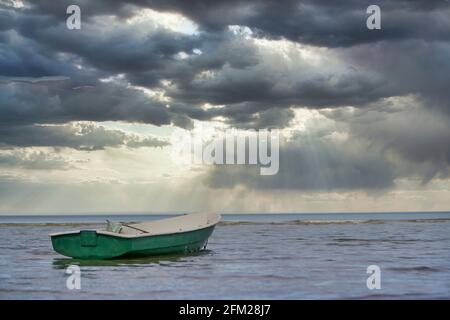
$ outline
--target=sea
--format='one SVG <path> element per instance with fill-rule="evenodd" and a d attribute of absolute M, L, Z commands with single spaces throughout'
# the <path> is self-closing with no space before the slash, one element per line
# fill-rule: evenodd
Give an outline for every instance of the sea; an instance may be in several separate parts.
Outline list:
<path fill-rule="evenodd" d="M 192 255 L 180 255 L 121 260 L 86 261 L 67 258 L 54 252 L 48 234 L 54 232 L 104 227 L 106 220 L 133 222 L 164 218 L 171 215 L 139 214 L 102 215 L 95 214 L 73 215 L 14 215 L 0 216 L 0 299 L 245 299 L 450 299 L 450 212 L 387 212 L 383 213 L 319 213 L 223 214 L 210 239 L 206 250 Z M 67 284 L 71 274 L 67 273 L 74 264 L 80 269 L 79 288 Z"/>

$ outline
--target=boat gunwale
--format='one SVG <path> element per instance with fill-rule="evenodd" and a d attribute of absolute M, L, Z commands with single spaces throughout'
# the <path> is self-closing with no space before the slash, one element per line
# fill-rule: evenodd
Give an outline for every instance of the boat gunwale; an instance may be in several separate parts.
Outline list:
<path fill-rule="evenodd" d="M 220 214 L 218 214 L 216 219 L 213 221 L 205 224 L 196 228 L 187 229 L 175 231 L 158 233 L 153 233 L 131 234 L 122 234 L 108 231 L 99 229 L 85 229 L 72 231 L 58 232 L 49 234 L 50 237 L 56 237 L 66 235 L 74 235 L 79 234 L 83 231 L 95 231 L 99 235 L 104 235 L 122 238 L 132 239 L 136 238 L 156 236 L 177 234 L 190 232 L 205 229 L 214 226 L 220 222 L 221 218 Z M 161 221 L 166 219 L 160 219 L 154 221 Z"/>

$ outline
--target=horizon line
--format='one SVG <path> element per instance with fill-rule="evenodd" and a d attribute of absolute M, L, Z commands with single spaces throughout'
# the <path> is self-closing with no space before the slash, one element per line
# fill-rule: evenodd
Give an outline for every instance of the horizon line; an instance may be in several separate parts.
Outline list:
<path fill-rule="evenodd" d="M 23 216 L 84 216 L 93 215 L 97 216 L 118 215 L 173 215 L 186 214 L 198 212 L 204 212 L 215 211 L 213 210 L 198 210 L 200 211 L 184 212 L 177 211 L 153 212 L 138 211 L 134 212 L 96 212 L 76 212 L 54 213 L 33 213 L 29 212 L 7 213 L 0 213 L 0 217 Z M 450 209 L 448 210 L 418 211 L 400 211 L 402 210 L 392 211 L 332 211 L 302 212 L 227 212 L 217 212 L 222 215 L 253 215 L 260 214 L 258 215 L 282 214 L 286 215 L 303 214 L 367 214 L 412 213 L 412 214 L 419 213 L 450 213 Z"/>

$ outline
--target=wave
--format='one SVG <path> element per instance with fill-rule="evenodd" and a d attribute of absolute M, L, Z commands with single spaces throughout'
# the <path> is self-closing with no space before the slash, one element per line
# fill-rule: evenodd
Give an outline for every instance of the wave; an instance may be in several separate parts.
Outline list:
<path fill-rule="evenodd" d="M 378 219 L 356 220 L 306 220 L 301 219 L 282 221 L 223 221 L 219 222 L 219 226 L 255 225 L 319 225 L 352 224 L 372 224 L 399 223 L 438 223 L 449 222 L 450 218 L 438 218 L 432 219 L 426 218 L 424 219 Z M 104 222 L 25 222 L 9 222 L 7 223 L 0 223 L 0 227 L 59 227 L 63 226 L 70 227 L 77 227 L 100 226 L 104 225 Z M 127 222 L 130 223 L 137 223 L 138 221 L 134 222 Z"/>
<path fill-rule="evenodd" d="M 423 266 L 415 266 L 413 267 L 394 267 L 386 268 L 386 270 L 396 271 L 403 272 L 411 271 L 424 272 L 437 272 L 442 271 L 442 269 L 433 267 Z"/>
<path fill-rule="evenodd" d="M 51 222 L 53 223 L 45 222 L 35 222 L 31 223 L 25 222 L 11 222 L 7 223 L 0 223 L 0 227 L 62 227 L 60 226 L 75 227 L 96 226 L 102 225 L 105 223 L 97 222 L 88 222 L 84 223 L 80 222 L 60 222 L 62 223 L 56 222 Z"/>
<path fill-rule="evenodd" d="M 273 222 L 273 221 L 269 222 L 265 221 L 220 221 L 219 225 L 229 226 L 234 225 L 316 225 L 339 224 L 382 224 L 386 222 L 382 220 L 290 220 L 288 221 L 277 221 Z"/>
<path fill-rule="evenodd" d="M 423 223 L 432 223 L 449 222 L 450 218 L 442 218 L 430 219 L 426 218 L 427 219 L 378 219 L 356 220 L 301 220 L 275 221 L 276 222 L 270 221 L 221 221 L 219 225 L 227 226 L 240 225 L 317 225 L 340 224 L 382 224 L 394 222 Z"/>

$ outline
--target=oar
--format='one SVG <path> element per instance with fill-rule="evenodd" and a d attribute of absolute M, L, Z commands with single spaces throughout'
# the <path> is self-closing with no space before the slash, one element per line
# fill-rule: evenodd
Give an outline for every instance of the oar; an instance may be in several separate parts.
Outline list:
<path fill-rule="evenodd" d="M 124 223 L 120 223 L 123 225 L 129 228 L 135 229 L 136 230 L 141 231 L 145 233 L 149 233 L 148 231 L 141 229 L 128 225 Z"/>

